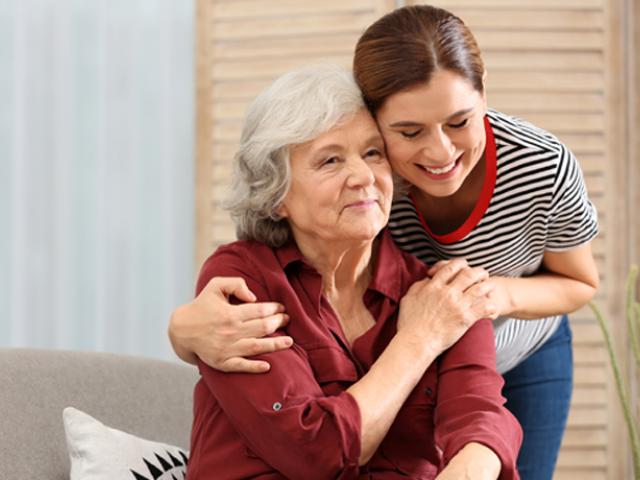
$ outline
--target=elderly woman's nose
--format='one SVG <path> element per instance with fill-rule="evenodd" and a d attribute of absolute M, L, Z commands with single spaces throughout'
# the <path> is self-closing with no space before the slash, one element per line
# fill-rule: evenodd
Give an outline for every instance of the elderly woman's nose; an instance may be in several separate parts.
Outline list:
<path fill-rule="evenodd" d="M 374 183 L 375 179 L 373 171 L 369 163 L 359 156 L 353 156 L 347 163 L 349 174 L 348 178 L 351 184 L 356 185 L 368 185 Z"/>

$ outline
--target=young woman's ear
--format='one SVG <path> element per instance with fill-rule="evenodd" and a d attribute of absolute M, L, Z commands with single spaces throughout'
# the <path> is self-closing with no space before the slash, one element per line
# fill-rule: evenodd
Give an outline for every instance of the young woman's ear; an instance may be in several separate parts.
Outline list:
<path fill-rule="evenodd" d="M 487 90 L 487 71 L 485 68 L 482 78 L 482 84 L 483 88 L 482 93 L 482 99 L 484 112 L 486 113 L 487 109 L 488 109 L 487 96 L 486 92 Z"/>

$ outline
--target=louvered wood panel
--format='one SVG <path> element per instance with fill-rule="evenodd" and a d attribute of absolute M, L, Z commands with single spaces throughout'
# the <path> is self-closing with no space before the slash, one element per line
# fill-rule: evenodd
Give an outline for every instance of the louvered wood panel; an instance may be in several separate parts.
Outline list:
<path fill-rule="evenodd" d="M 621 142 L 615 126 L 621 127 L 621 91 L 613 73 L 620 70 L 619 45 L 610 28 L 621 20 L 619 4 L 611 0 L 439 0 L 430 2 L 458 13 L 476 33 L 488 67 L 488 96 L 491 107 L 524 118 L 557 134 L 579 158 L 591 196 L 599 212 L 602 232 L 593 244 L 602 282 L 596 300 L 609 307 L 610 315 L 616 313 L 611 298 L 620 288 L 622 253 L 626 245 L 620 235 L 608 234 L 625 214 L 624 205 L 613 201 L 611 192 L 620 191 L 624 175 L 620 175 Z M 245 109 L 249 101 L 276 76 L 297 66 L 319 60 L 350 66 L 354 44 L 363 29 L 376 18 L 392 8 L 396 1 L 382 0 L 197 0 L 197 55 L 198 65 L 197 104 L 198 110 L 196 203 L 197 229 L 196 259 L 198 266 L 216 245 L 232 240 L 235 236 L 227 214 L 220 207 L 226 191 Z M 572 315 L 576 369 L 576 381 L 572 409 L 556 476 L 560 480 L 624 479 L 625 441 L 615 398 L 609 388 L 610 370 L 600 331 L 587 307 Z M 425 3 L 408 0 L 401 3 Z M 612 450 L 607 444 L 619 445 Z"/>
<path fill-rule="evenodd" d="M 488 100 L 491 107 L 525 119 L 554 133 L 572 149 L 582 165 L 588 190 L 599 212 L 601 233 L 593 245 L 602 283 L 596 299 L 601 305 L 611 303 L 611 292 L 619 291 L 620 283 L 611 273 L 622 276 L 612 237 L 607 234 L 621 217 L 619 212 L 612 210 L 614 186 L 619 179 L 617 173 L 623 164 L 610 147 L 621 139 L 611 124 L 611 117 L 619 114 L 611 100 L 621 94 L 607 69 L 621 61 L 614 53 L 611 28 L 616 22 L 613 1 L 551 0 L 435 0 L 431 2 L 407 2 L 408 4 L 431 3 L 457 13 L 474 32 L 484 54 L 488 72 L 487 87 Z M 610 444 L 626 445 L 612 388 L 610 368 L 601 333 L 590 310 L 583 308 L 571 316 L 574 333 L 575 387 L 571 410 L 555 479 L 623 479 L 627 451 L 623 448 L 608 448 Z"/>
<path fill-rule="evenodd" d="M 559 71 L 572 71 L 579 68 L 587 72 L 601 71 L 604 65 L 604 59 L 601 52 L 593 51 L 566 51 L 562 52 L 552 51 L 529 51 L 525 50 L 519 51 L 517 56 L 511 52 L 495 50 L 496 51 L 486 50 L 483 52 L 486 63 L 492 66 L 492 70 L 502 70 L 507 69 L 515 71 L 529 71 L 533 69 L 541 69 Z"/>
<path fill-rule="evenodd" d="M 595 9 L 602 10 L 605 6 L 605 0 L 563 0 L 560 2 L 556 0 L 448 0 L 444 0 L 429 2 L 419 2 L 408 0 L 406 4 L 430 3 L 460 14 L 468 12 L 466 9 L 477 9 L 492 10 L 498 12 L 502 12 L 506 10 L 513 11 L 538 9 L 541 10 L 548 10 L 553 12 L 561 10 L 576 11 L 591 10 Z"/>

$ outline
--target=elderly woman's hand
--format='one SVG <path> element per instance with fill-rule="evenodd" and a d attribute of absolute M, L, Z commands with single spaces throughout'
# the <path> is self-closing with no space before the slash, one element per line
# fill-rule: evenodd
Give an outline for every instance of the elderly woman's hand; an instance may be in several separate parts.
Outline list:
<path fill-rule="evenodd" d="M 274 332 L 288 323 L 288 317 L 283 311 L 282 305 L 270 302 L 254 303 L 256 299 L 243 279 L 217 277 L 212 279 L 192 302 L 176 309 L 172 314 L 169 329 L 169 336 L 173 347 L 177 355 L 186 362 L 195 364 L 198 357 L 213 368 L 221 371 L 232 372 L 262 373 L 269 370 L 270 366 L 266 361 L 249 360 L 243 357 L 266 353 L 289 348 L 293 343 L 291 337 L 284 336 L 261 338 Z M 232 305 L 229 301 L 230 295 L 247 304 Z"/>
<path fill-rule="evenodd" d="M 432 278 L 414 283 L 401 301 L 398 323 L 398 334 L 406 334 L 414 341 L 422 342 L 440 352 L 445 350 L 455 343 L 479 318 L 496 318 L 497 307 L 490 297 L 493 285 L 486 281 L 489 277 L 487 272 L 481 268 L 470 268 L 464 259 L 455 259 L 442 264 L 435 272 Z"/>
<path fill-rule="evenodd" d="M 491 290 L 488 297 L 496 308 L 494 309 L 493 314 L 487 317 L 494 320 L 501 315 L 509 315 L 512 313 L 513 305 L 513 296 L 509 289 L 509 283 L 514 279 L 491 276 L 485 280 L 491 288 Z M 442 260 L 431 266 L 427 273 L 431 277 L 453 260 Z"/>

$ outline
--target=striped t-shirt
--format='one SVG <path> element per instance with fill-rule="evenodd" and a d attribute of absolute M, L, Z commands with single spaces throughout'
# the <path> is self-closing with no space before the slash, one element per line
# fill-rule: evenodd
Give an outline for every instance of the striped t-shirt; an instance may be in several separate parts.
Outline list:
<path fill-rule="evenodd" d="M 485 183 L 478 203 L 468 219 L 455 231 L 445 235 L 434 235 L 429 229 L 410 196 L 401 196 L 394 202 L 389 224 L 394 239 L 399 246 L 428 264 L 455 257 L 465 258 L 471 266 L 482 266 L 493 276 L 524 277 L 537 273 L 545 251 L 559 252 L 571 249 L 591 240 L 597 233 L 597 212 L 588 197 L 579 165 L 572 153 L 554 136 L 522 120 L 494 111 L 488 111 L 484 127 L 487 135 L 485 158 L 486 168 Z M 560 315 L 536 320 L 521 320 L 501 316 L 494 321 L 496 340 L 498 370 L 503 373 L 511 369 L 539 348 L 556 331 L 561 319 Z"/>

